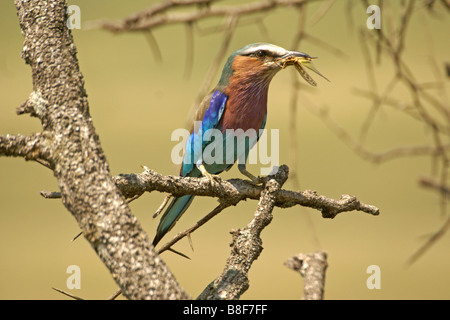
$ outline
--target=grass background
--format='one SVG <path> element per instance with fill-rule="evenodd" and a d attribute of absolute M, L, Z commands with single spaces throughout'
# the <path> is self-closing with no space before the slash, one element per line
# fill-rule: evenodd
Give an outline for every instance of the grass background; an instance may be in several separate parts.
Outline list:
<path fill-rule="evenodd" d="M 368 16 L 360 3 L 352 12 L 354 27 L 348 26 L 347 1 L 336 2 L 320 23 L 306 25 L 310 34 L 344 51 L 348 58 L 337 57 L 331 51 L 307 41 L 302 43 L 301 50 L 319 58 L 314 64 L 332 83 L 313 75 L 319 87 L 306 89 L 307 99 L 300 99 L 297 122 L 299 164 L 297 169 L 302 189 L 312 189 L 329 197 L 338 198 L 344 193 L 356 195 L 361 201 L 378 206 L 382 213 L 377 217 L 355 212 L 341 214 L 333 220 L 324 220 L 317 211 L 301 208 L 275 209 L 273 222 L 262 233 L 264 250 L 250 271 L 250 289 L 241 297 L 247 299 L 299 299 L 302 294 L 302 278 L 282 265 L 285 261 L 296 253 L 325 250 L 329 256 L 325 295 L 326 299 L 450 299 L 450 279 L 449 234 L 445 235 L 424 257 L 408 268 L 405 263 L 423 242 L 425 236 L 438 229 L 445 219 L 440 213 L 438 194 L 419 188 L 418 177 L 431 173 L 432 161 L 426 157 L 403 158 L 376 165 L 361 159 L 334 135 L 305 105 L 311 101 L 320 106 L 327 106 L 333 118 L 356 138 L 371 105 L 368 101 L 351 93 L 356 88 L 368 89 L 367 77 L 357 33 L 359 28 L 364 27 Z M 142 172 L 142 164 L 164 174 L 174 174 L 177 170 L 171 162 L 170 154 L 175 142 L 169 141 L 172 130 L 185 126 L 186 116 L 222 40 L 221 34 L 196 36 L 192 76 L 187 80 L 183 77 L 186 57 L 186 41 L 184 25 L 175 25 L 156 29 L 154 33 L 163 56 L 163 62 L 156 61 L 143 34 L 114 35 L 104 31 L 83 29 L 84 22 L 99 19 L 119 19 L 145 8 L 156 1 L 131 1 L 118 3 L 102 0 L 68 2 L 81 8 L 82 30 L 72 30 L 89 100 L 91 114 L 113 174 Z M 109 273 L 84 239 L 70 241 L 80 231 L 75 221 L 59 200 L 44 200 L 39 194 L 40 190 L 57 191 L 57 182 L 49 170 L 38 164 L 18 159 L 1 157 L 0 162 L 0 299 L 66 299 L 50 287 L 57 287 L 87 299 L 104 299 L 117 289 Z M 221 272 L 229 252 L 230 229 L 246 226 L 256 207 L 256 201 L 248 201 L 225 211 L 192 235 L 196 251 L 192 253 L 186 240 L 176 247 L 193 258 L 189 261 L 169 253 L 163 254 L 163 258 L 184 287 L 195 297 Z M 32 92 L 31 71 L 20 57 L 23 41 L 12 1 L 1 1 L 0 9 L 0 134 L 27 134 L 41 130 L 39 120 L 25 116 L 17 117 L 14 111 Z M 414 13 L 407 35 L 405 57 L 418 80 L 433 81 L 435 76 L 429 62 L 430 53 L 441 63 L 448 59 L 449 49 L 448 33 L 450 21 L 443 13 L 433 20 L 423 9 Z M 422 124 L 389 107 L 383 107 L 376 117 L 365 144 L 371 150 L 380 152 L 396 146 L 426 144 L 430 136 Z M 257 26 L 247 25 L 238 28 L 232 39 L 229 52 L 253 42 L 269 42 L 289 48 L 297 27 L 297 15 L 293 9 L 278 9 L 264 20 L 269 35 L 263 35 Z M 289 164 L 289 113 L 290 83 L 294 67 L 275 76 L 270 89 L 267 129 L 280 129 L 280 163 Z M 158 221 L 150 218 L 165 196 L 155 192 L 132 202 L 130 206 L 150 237 L 154 235 Z M 216 199 L 197 198 L 167 238 L 191 225 L 215 207 Z M 367 267 L 374 264 L 381 268 L 381 290 L 370 290 L 366 287 Z M 81 290 L 68 290 L 66 268 L 73 264 L 81 267 Z M 377 71 L 380 88 L 388 80 L 393 69 L 385 58 Z M 223 178 L 242 177 L 236 167 Z M 399 99 L 410 102 L 409 96 L 400 90 L 396 94 Z M 317 2 L 308 7 L 312 15 L 323 3 Z M 204 27 L 218 23 L 214 18 L 202 23 Z M 258 166 L 250 166 L 249 171 L 258 172 Z M 284 188 L 293 189 L 292 183 L 288 181 Z M 243 2 L 223 1 L 223 5 Z M 388 12 L 395 17 L 399 12 Z"/>

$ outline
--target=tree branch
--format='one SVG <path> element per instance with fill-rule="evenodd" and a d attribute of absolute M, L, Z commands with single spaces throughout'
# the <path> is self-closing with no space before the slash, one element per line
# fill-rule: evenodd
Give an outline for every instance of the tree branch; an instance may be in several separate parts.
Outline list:
<path fill-rule="evenodd" d="M 46 1 L 31 0 L 27 1 L 16 0 L 15 3 L 24 39 L 22 56 L 31 67 L 34 91 L 26 103 L 18 110 L 19 114 L 27 113 L 40 118 L 44 132 L 27 137 L 19 136 L 0 136 L 0 155 L 11 156 L 21 156 L 27 159 L 38 159 L 43 158 L 50 161 L 52 169 L 60 187 L 63 203 L 77 221 L 85 237 L 101 259 L 126 297 L 134 299 L 180 299 L 189 298 L 154 250 L 153 246 L 137 220 L 132 214 L 123 197 L 111 178 L 107 162 L 91 120 L 83 76 L 79 69 L 75 46 L 66 22 L 67 18 L 65 1 L 50 0 Z"/>
<path fill-rule="evenodd" d="M 159 249 L 157 253 L 161 253 L 169 249 L 180 240 L 189 235 L 208 221 L 228 207 L 237 205 L 240 201 L 248 199 L 261 199 L 264 191 L 264 186 L 256 185 L 247 180 L 236 179 L 224 180 L 213 183 L 207 178 L 198 178 L 175 176 L 165 176 L 145 167 L 145 171 L 139 174 L 120 174 L 112 179 L 125 198 L 132 199 L 141 195 L 145 192 L 159 191 L 171 194 L 176 197 L 187 195 L 214 197 L 218 198 L 220 203 L 217 207 L 191 227 L 181 232 Z M 315 191 L 309 190 L 298 192 L 281 189 L 275 194 L 274 205 L 281 208 L 287 208 L 297 205 L 308 207 L 321 211 L 323 218 L 334 218 L 338 213 L 353 211 L 359 211 L 374 215 L 379 215 L 379 209 L 374 206 L 362 203 L 354 196 L 343 194 L 339 200 L 332 199 L 319 195 Z M 41 195 L 45 198 L 56 198 L 61 195 L 56 192 L 41 191 Z M 281 165 L 277 173 L 288 176 L 289 168 L 285 165 Z M 267 176 L 264 181 L 270 180 L 272 176 Z"/>
<path fill-rule="evenodd" d="M 288 171 L 286 166 L 274 176 L 270 176 L 264 183 L 256 211 L 253 220 L 244 228 L 231 231 L 232 237 L 231 252 L 224 269 L 221 275 L 211 283 L 207 287 L 200 295 L 197 299 L 206 300 L 230 300 L 238 299 L 249 288 L 248 272 L 254 262 L 259 256 L 263 249 L 260 235 L 262 231 L 272 220 L 272 212 L 275 205 L 277 194 L 288 177 Z"/>
<path fill-rule="evenodd" d="M 175 176 L 170 175 L 166 176 L 160 174 L 151 169 L 147 169 L 143 172 L 138 174 L 120 174 L 112 179 L 125 198 L 133 198 L 146 192 L 158 191 L 165 193 L 169 193 L 176 197 L 187 195 L 215 197 L 228 205 L 235 205 L 243 200 L 252 199 L 256 200 L 260 198 L 263 187 L 260 185 L 255 185 L 251 181 L 239 179 L 221 180 L 220 182 L 212 184 L 208 178 L 199 178 Z M 298 205 L 315 209 L 321 211 L 323 218 L 333 218 L 340 213 L 352 211 L 359 211 L 373 215 L 379 215 L 380 211 L 376 206 L 363 203 L 354 196 L 346 194 L 341 195 L 339 200 L 329 198 L 322 195 L 318 195 L 316 191 L 312 190 L 298 191 L 293 191 L 281 189 L 276 195 L 275 206 L 282 208 L 287 208 Z M 42 190 L 41 195 L 45 198 L 56 198 L 57 194 Z M 289 173 L 289 168 L 283 164 L 279 169 Z"/>
<path fill-rule="evenodd" d="M 427 177 L 424 177 L 420 178 L 419 182 L 421 186 L 427 188 L 437 191 L 443 195 L 444 196 L 449 196 L 450 194 L 450 188 L 448 185 L 444 185 L 440 183 L 434 179 Z"/>
<path fill-rule="evenodd" d="M 213 1 L 191 0 L 184 1 L 168 1 L 162 4 L 157 4 L 142 12 L 133 15 L 119 22 L 101 21 L 90 23 L 89 28 L 101 28 L 116 33 L 120 32 L 141 31 L 148 30 L 159 26 L 180 23 L 192 23 L 206 18 L 215 17 L 227 17 L 232 16 L 236 17 L 264 12 L 270 10 L 280 7 L 295 6 L 301 6 L 308 2 L 308 0 L 282 0 L 258 1 L 253 3 L 233 6 L 210 6 Z M 193 4 L 202 4 L 208 4 L 190 12 L 180 12 L 172 13 L 166 12 L 172 8 L 182 6 L 190 6 Z"/>
<path fill-rule="evenodd" d="M 256 185 L 247 180 L 235 179 L 223 180 L 218 183 L 211 184 L 210 180 L 206 178 L 197 178 L 174 176 L 164 176 L 150 169 L 148 169 L 139 174 L 120 174 L 112 179 L 127 199 L 137 194 L 155 191 L 169 193 L 176 197 L 188 194 L 190 195 L 215 197 L 227 202 L 231 202 L 235 205 L 242 200 L 251 199 L 259 199 L 264 188 L 260 185 Z M 379 210 L 377 207 L 360 202 L 356 197 L 344 194 L 339 200 L 331 199 L 318 194 L 314 191 L 310 190 L 296 192 L 282 189 L 276 193 L 274 205 L 282 208 L 286 208 L 299 205 L 319 210 L 324 218 L 334 218 L 337 214 L 354 210 L 364 212 L 373 215 L 379 215 Z M 279 167 L 279 173 L 287 174 L 289 170 L 285 164 Z"/>
<path fill-rule="evenodd" d="M 4 136 L 0 135 L 0 156 L 5 156 L 22 157 L 28 160 L 44 160 L 48 161 L 50 158 L 50 151 L 47 145 L 47 140 L 46 138 L 47 134 L 36 133 L 29 136 L 17 135 L 9 135 Z"/>
<path fill-rule="evenodd" d="M 299 273 L 304 279 L 304 289 L 303 300 L 322 300 L 324 295 L 325 277 L 326 270 L 328 266 L 327 261 L 327 253 L 319 251 L 314 253 L 306 254 L 299 254 L 287 260 L 285 264 L 287 267 Z"/>

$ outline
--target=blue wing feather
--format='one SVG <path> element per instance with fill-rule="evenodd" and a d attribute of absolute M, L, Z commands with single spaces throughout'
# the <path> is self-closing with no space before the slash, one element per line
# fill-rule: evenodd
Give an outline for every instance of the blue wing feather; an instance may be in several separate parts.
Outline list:
<path fill-rule="evenodd" d="M 216 128 L 222 116 L 227 100 L 227 95 L 219 90 L 216 90 L 212 95 L 209 107 L 205 112 L 202 122 L 202 126 L 204 131 L 209 129 Z"/>
<path fill-rule="evenodd" d="M 208 139 L 203 139 L 203 133 L 210 129 L 217 128 L 219 122 L 224 112 L 228 96 L 219 90 L 215 90 L 212 95 L 209 103 L 209 107 L 205 110 L 201 123 L 201 127 L 193 130 L 187 142 L 181 173 L 182 176 L 200 177 L 201 175 L 195 164 L 201 155 L 207 143 Z M 195 196 L 187 195 L 178 198 L 174 198 L 169 206 L 164 213 L 158 226 L 156 235 L 153 241 L 153 245 L 156 245 L 167 232 L 171 230 L 171 229 L 190 205 L 194 197 Z"/>
<path fill-rule="evenodd" d="M 220 90 L 215 90 L 212 95 L 209 103 L 209 107 L 205 110 L 203 117 L 201 121 L 201 126 L 195 127 L 188 140 L 186 146 L 186 151 L 184 156 L 182 168 L 181 172 L 183 176 L 192 176 L 192 174 L 199 176 L 195 165 L 202 156 L 202 153 L 209 139 L 210 138 L 203 135 L 208 130 L 217 128 L 219 122 L 224 112 L 228 96 Z"/>

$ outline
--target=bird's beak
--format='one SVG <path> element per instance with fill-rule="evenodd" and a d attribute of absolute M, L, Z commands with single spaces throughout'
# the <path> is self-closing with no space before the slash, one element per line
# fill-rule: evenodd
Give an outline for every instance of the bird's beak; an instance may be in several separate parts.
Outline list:
<path fill-rule="evenodd" d="M 278 58 L 278 63 L 280 67 L 284 69 L 286 67 L 293 64 L 305 80 L 309 82 L 310 84 L 315 85 L 314 80 L 303 70 L 303 66 L 313 71 L 328 81 L 330 81 L 318 71 L 312 63 L 312 59 L 316 59 L 318 57 L 312 57 L 305 53 L 294 51 L 287 51 L 284 55 Z"/>
<path fill-rule="evenodd" d="M 280 57 L 280 59 L 285 60 L 289 60 L 297 58 L 300 59 L 308 60 L 315 59 L 308 54 L 302 52 L 296 51 L 286 51 L 286 53 Z"/>
<path fill-rule="evenodd" d="M 304 62 L 308 62 L 315 58 L 308 55 L 308 54 L 300 52 L 294 51 L 287 51 L 284 55 L 278 58 L 278 62 L 283 69 L 287 66 L 296 64 L 298 62 L 302 63 Z"/>

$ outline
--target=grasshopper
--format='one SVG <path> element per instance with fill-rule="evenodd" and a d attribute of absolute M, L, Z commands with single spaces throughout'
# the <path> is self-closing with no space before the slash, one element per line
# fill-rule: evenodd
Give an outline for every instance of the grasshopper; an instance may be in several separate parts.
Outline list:
<path fill-rule="evenodd" d="M 291 57 L 283 61 L 282 69 L 283 67 L 283 70 L 286 66 L 293 65 L 294 65 L 296 69 L 300 74 L 309 84 L 313 86 L 317 86 L 317 84 L 312 78 L 305 70 L 303 66 L 313 71 L 328 81 L 330 80 L 328 79 L 319 72 L 312 63 L 312 59 L 315 59 L 315 57 Z"/>

